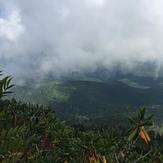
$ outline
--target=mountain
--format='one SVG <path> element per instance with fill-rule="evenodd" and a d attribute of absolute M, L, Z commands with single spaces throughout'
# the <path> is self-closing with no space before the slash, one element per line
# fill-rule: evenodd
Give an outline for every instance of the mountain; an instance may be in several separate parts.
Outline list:
<path fill-rule="evenodd" d="M 17 86 L 14 90 L 16 99 L 23 101 L 46 105 L 50 106 L 50 108 L 54 109 L 59 116 L 64 119 L 72 121 L 78 121 L 84 122 L 96 120 L 100 119 L 100 122 L 105 125 L 108 121 L 108 119 L 112 119 L 111 125 L 120 124 L 123 119 L 127 113 L 135 112 L 139 106 L 147 106 L 148 110 L 156 115 L 157 120 L 162 120 L 161 108 L 163 104 L 163 79 L 161 78 L 155 79 L 151 77 L 145 77 L 130 75 L 117 76 L 113 78 L 103 80 L 94 76 L 90 76 L 76 75 L 72 76 L 63 80 L 48 80 L 38 84 L 22 86 Z"/>

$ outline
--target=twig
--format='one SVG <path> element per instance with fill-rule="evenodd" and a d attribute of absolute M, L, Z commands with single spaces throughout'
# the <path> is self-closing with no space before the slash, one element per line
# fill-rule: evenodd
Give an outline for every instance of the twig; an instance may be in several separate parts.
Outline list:
<path fill-rule="evenodd" d="M 147 153 L 136 160 L 135 163 L 144 158 L 151 153 L 151 150 L 147 152 Z"/>
<path fill-rule="evenodd" d="M 116 158 L 117 163 L 119 163 L 116 153 L 114 154 L 115 156 L 115 160 Z"/>
<path fill-rule="evenodd" d="M 139 137 L 138 135 L 134 141 L 133 141 L 132 145 L 136 144 L 137 140 L 138 142 Z"/>

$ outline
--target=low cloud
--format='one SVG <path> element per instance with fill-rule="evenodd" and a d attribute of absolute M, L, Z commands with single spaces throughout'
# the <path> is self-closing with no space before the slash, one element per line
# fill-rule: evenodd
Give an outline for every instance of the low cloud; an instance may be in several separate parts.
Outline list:
<path fill-rule="evenodd" d="M 96 71 L 97 68 L 102 67 L 112 71 L 117 64 L 121 68 L 122 72 L 129 72 L 134 73 L 143 71 L 143 65 L 149 63 L 154 65 L 153 72 L 155 75 L 159 75 L 162 69 L 163 57 L 163 48 L 162 44 L 163 36 L 163 11 L 161 7 L 163 4 L 162 0 L 140 0 L 136 1 L 126 0 L 123 1 L 119 0 L 55 0 L 34 0 L 36 1 L 28 0 L 0 0 L 0 66 L 6 72 L 11 74 L 21 81 L 30 77 L 33 78 L 42 78 L 50 73 L 51 74 L 57 77 L 62 76 L 74 72 Z"/>

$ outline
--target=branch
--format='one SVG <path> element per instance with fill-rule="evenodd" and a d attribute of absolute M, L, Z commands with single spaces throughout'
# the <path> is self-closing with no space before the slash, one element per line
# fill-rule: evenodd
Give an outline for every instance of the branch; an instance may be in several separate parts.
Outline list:
<path fill-rule="evenodd" d="M 115 156 L 115 160 L 116 158 L 117 163 L 119 163 L 116 153 L 114 154 Z"/>
<path fill-rule="evenodd" d="M 147 153 L 136 160 L 135 163 L 144 158 L 151 153 L 151 150 L 147 152 Z"/>

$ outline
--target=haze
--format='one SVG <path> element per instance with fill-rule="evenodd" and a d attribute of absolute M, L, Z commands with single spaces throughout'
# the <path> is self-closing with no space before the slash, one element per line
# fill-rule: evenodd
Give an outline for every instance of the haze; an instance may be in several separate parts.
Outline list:
<path fill-rule="evenodd" d="M 84 71 L 94 72 L 98 67 L 103 67 L 109 70 L 113 70 L 116 65 L 120 66 L 123 72 L 135 73 L 140 66 L 149 63 L 154 65 L 153 71 L 155 76 L 157 76 L 161 73 L 163 60 L 163 9 L 162 11 L 163 1 L 159 0 L 138 0 L 136 1 L 126 0 L 45 0 L 0 0 L 0 68 L 6 72 L 13 75 L 16 78 L 22 81 L 30 77 L 33 78 L 42 78 L 50 73 L 57 77 L 72 73 L 73 72 L 86 72 Z M 138 71 L 144 71 L 143 69 Z"/>

